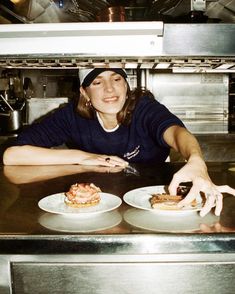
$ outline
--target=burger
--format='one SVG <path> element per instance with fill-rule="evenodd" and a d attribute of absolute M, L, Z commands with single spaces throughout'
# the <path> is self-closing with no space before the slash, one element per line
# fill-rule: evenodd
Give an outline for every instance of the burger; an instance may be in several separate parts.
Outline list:
<path fill-rule="evenodd" d="M 182 187 L 178 187 L 177 191 L 177 195 L 171 195 L 163 193 L 161 195 L 160 193 L 152 194 L 151 198 L 149 199 L 151 206 L 153 209 L 168 210 L 182 210 L 180 209 L 182 208 L 178 207 L 178 203 L 183 199 L 185 198 L 191 188 L 183 186 Z M 196 206 L 197 204 L 196 200 L 194 200 L 186 207 L 188 208 L 192 208 Z"/>
<path fill-rule="evenodd" d="M 76 183 L 72 185 L 71 186 L 69 190 L 69 191 L 65 193 L 65 204 L 71 207 L 79 208 L 93 206 L 99 204 L 101 199 L 100 195 L 101 189 L 94 184 L 92 183 Z"/>

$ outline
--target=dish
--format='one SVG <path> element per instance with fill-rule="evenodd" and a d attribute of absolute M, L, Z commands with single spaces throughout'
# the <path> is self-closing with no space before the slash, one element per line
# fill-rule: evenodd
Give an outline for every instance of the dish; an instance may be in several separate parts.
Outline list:
<path fill-rule="evenodd" d="M 147 230 L 162 232 L 173 232 L 171 233 L 180 232 L 190 232 L 200 230 L 200 224 L 206 224 L 210 226 L 219 221 L 219 217 L 214 215 L 213 213 L 208 213 L 205 217 L 201 217 L 197 214 L 191 214 L 183 215 L 179 214 L 177 215 L 173 215 L 170 217 L 162 217 L 162 215 L 153 213 L 149 213 L 149 211 L 136 209 L 137 208 L 131 208 L 126 211 L 123 216 L 124 220 L 129 224 L 136 227 Z"/>
<path fill-rule="evenodd" d="M 90 218 L 80 218 L 75 220 L 62 215 L 48 213 L 44 213 L 39 219 L 39 223 L 44 227 L 51 230 L 63 232 L 69 232 L 78 233 L 98 231 L 108 229 L 113 227 L 119 224 L 122 220 L 121 214 L 117 211 L 112 211 L 101 214 L 94 215 Z"/>
<path fill-rule="evenodd" d="M 69 206 L 64 203 L 64 197 L 65 199 L 64 193 L 59 193 L 48 196 L 42 199 L 38 202 L 38 206 L 43 210 L 47 212 L 59 214 L 64 215 L 71 217 L 86 217 L 91 215 L 98 214 L 110 211 L 115 209 L 121 205 L 122 201 L 119 197 L 112 194 L 102 192 L 101 194 L 100 192 L 101 199 L 100 203 L 97 205 L 88 207 L 78 208 L 74 208 Z"/>
<path fill-rule="evenodd" d="M 148 187 L 144 187 L 132 190 L 128 192 L 124 195 L 123 200 L 128 204 L 133 207 L 150 211 L 154 213 L 171 215 L 176 214 L 181 214 L 179 215 L 190 213 L 197 211 L 198 211 L 202 208 L 202 204 L 198 202 L 198 205 L 194 207 L 188 206 L 190 207 L 183 207 L 182 209 L 178 210 L 169 210 L 153 209 L 150 204 L 149 198 L 150 198 L 152 194 L 159 193 L 167 193 L 167 186 L 146 186 Z M 197 200 L 200 201 L 200 195 L 198 195 Z"/>

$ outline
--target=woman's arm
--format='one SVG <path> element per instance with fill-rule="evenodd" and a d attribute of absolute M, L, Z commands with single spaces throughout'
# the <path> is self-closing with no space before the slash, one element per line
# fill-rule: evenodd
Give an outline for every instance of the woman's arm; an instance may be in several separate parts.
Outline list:
<path fill-rule="evenodd" d="M 34 165 L 28 166 L 10 166 L 5 165 L 3 168 L 4 175 L 11 183 L 18 184 L 28 183 L 47 180 L 64 176 L 75 174 L 86 173 L 90 172 L 103 173 L 117 173 L 122 171 L 124 167 L 112 167 L 102 166 L 74 165 L 70 165 L 50 165 L 32 166 Z"/>
<path fill-rule="evenodd" d="M 187 161 L 185 165 L 176 173 L 175 173 L 171 182 L 169 186 L 169 190 L 170 194 L 176 194 L 176 190 L 180 183 L 185 182 L 192 182 L 192 187 L 190 191 L 185 199 L 181 201 L 180 205 L 182 206 L 186 205 L 196 198 L 202 191 L 205 195 L 206 201 L 204 206 L 200 213 L 201 217 L 205 215 L 215 206 L 215 214 L 219 215 L 221 212 L 223 204 L 223 198 L 222 193 L 229 193 L 235 196 L 235 190 L 227 186 L 216 186 L 211 180 L 209 176 L 205 162 L 204 162 L 200 146 L 195 137 L 188 131 L 184 128 L 177 126 L 172 126 L 165 131 L 164 135 L 164 139 L 166 143 L 180 153 Z"/>
<path fill-rule="evenodd" d="M 175 150 L 181 153 L 182 156 L 187 160 L 194 155 L 203 159 L 203 157 L 201 149 L 199 144 L 196 138 L 186 129 L 182 127 L 178 126 L 172 126 L 167 129 L 164 134 L 164 138 L 165 142 Z"/>
<path fill-rule="evenodd" d="M 53 165 L 72 164 L 95 165 L 107 166 L 111 167 L 116 166 L 122 166 L 124 167 L 128 165 L 128 163 L 119 157 L 103 155 L 85 152 L 80 150 L 70 149 L 52 149 L 34 146 L 28 145 L 21 146 L 14 146 L 7 148 L 3 155 L 3 163 L 6 165 Z M 110 159 L 107 161 L 107 157 Z"/>

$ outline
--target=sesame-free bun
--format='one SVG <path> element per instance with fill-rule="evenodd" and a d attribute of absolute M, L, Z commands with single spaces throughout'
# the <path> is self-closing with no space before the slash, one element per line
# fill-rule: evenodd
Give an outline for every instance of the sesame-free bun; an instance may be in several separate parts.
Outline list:
<path fill-rule="evenodd" d="M 93 184 L 94 183 L 78 183 L 71 185 L 69 191 L 65 193 L 65 204 L 71 207 L 77 208 L 86 207 L 97 205 L 100 201 L 100 196 L 99 192 L 101 192 L 101 189 Z"/>
<path fill-rule="evenodd" d="M 178 204 L 184 197 L 180 195 L 159 194 L 153 194 L 151 198 L 149 199 L 151 206 L 153 209 L 168 210 L 182 210 L 180 209 L 182 208 L 178 207 Z M 196 202 L 195 200 L 190 203 L 191 207 L 195 207 L 197 203 Z"/>
<path fill-rule="evenodd" d="M 64 201 L 65 203 L 65 204 L 71 207 L 76 208 L 88 207 L 96 205 L 100 202 L 100 200 L 96 200 L 88 202 L 81 203 L 77 203 L 69 201 L 66 197 Z"/>

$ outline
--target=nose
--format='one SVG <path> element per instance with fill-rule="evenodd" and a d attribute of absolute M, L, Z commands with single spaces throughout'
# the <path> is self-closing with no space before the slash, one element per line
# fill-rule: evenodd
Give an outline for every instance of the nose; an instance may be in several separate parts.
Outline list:
<path fill-rule="evenodd" d="M 112 92 L 113 90 L 113 85 L 112 81 L 108 80 L 106 81 L 105 82 L 105 90 L 108 92 Z"/>

